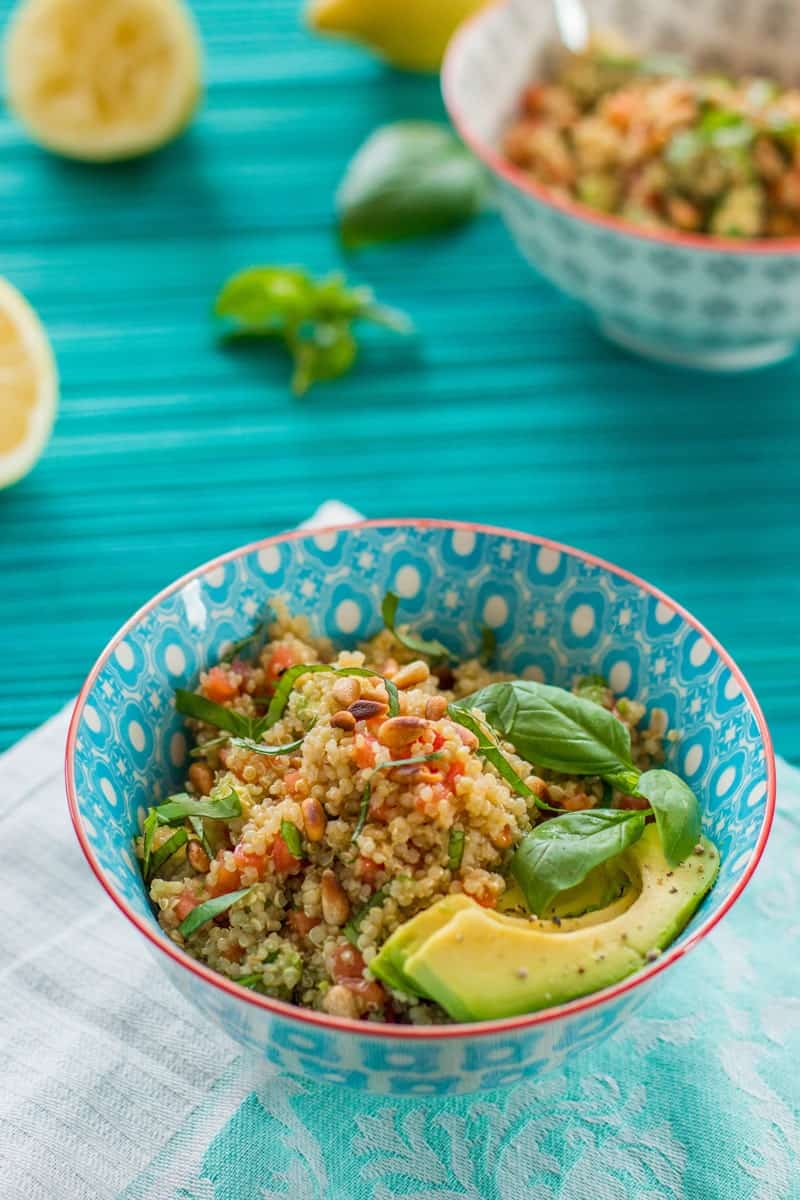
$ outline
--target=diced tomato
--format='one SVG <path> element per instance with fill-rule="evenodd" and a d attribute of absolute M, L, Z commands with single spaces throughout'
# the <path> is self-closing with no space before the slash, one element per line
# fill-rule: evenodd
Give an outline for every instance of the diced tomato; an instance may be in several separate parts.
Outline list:
<path fill-rule="evenodd" d="M 247 850 L 240 844 L 234 848 L 233 855 L 237 867 L 240 873 L 249 868 L 253 868 L 261 879 L 265 872 L 267 856 L 266 853 L 255 853 Z"/>
<path fill-rule="evenodd" d="M 473 895 L 472 898 L 481 906 L 488 909 L 496 909 L 497 899 L 493 892 L 486 890 Z"/>
<path fill-rule="evenodd" d="M 332 953 L 331 972 L 334 982 L 338 983 L 361 978 L 366 965 L 360 952 L 350 944 L 337 946 Z"/>
<path fill-rule="evenodd" d="M 297 874 L 300 870 L 302 865 L 301 860 L 295 857 L 290 851 L 282 835 L 278 833 L 273 843 L 272 856 L 276 871 L 280 874 L 289 875 Z"/>
<path fill-rule="evenodd" d="M 458 778 L 465 774 L 465 769 L 464 764 L 458 761 L 454 761 L 449 767 L 446 773 L 444 781 L 444 785 L 451 792 L 455 792 Z"/>
<path fill-rule="evenodd" d="M 204 695 L 214 703 L 222 704 L 235 698 L 238 694 L 238 686 L 231 682 L 223 668 L 216 666 L 211 669 L 203 686 Z"/>
<path fill-rule="evenodd" d="M 370 734 L 360 734 L 356 737 L 354 745 L 353 756 L 356 766 L 361 769 L 367 769 L 375 766 L 376 758 L 375 748 L 377 744 L 377 739 Z"/>
<path fill-rule="evenodd" d="M 273 687 L 287 669 L 297 664 L 296 653 L 290 646 L 284 643 L 280 643 L 275 646 L 265 667 L 265 672 L 269 685 Z"/>
<path fill-rule="evenodd" d="M 437 730 L 434 735 L 433 750 L 435 752 L 441 749 L 446 740 L 443 734 Z"/>
<path fill-rule="evenodd" d="M 292 930 L 301 937 L 306 937 L 311 929 L 320 924 L 320 918 L 316 917 L 310 917 L 300 910 L 291 910 L 287 917 L 287 921 Z"/>
<path fill-rule="evenodd" d="M 355 867 L 356 873 L 361 880 L 370 885 L 374 885 L 380 872 L 384 869 L 382 865 L 363 855 L 359 855 Z"/>
<path fill-rule="evenodd" d="M 240 885 L 240 878 L 239 871 L 236 867 L 232 869 L 227 866 L 224 860 L 225 851 L 220 851 L 216 858 L 217 866 L 214 882 L 209 885 L 209 890 L 212 897 L 223 895 L 239 889 Z"/>
<path fill-rule="evenodd" d="M 283 778 L 285 789 L 291 794 L 295 793 L 299 784 L 303 777 L 303 772 L 300 770 L 290 770 L 285 773 Z"/>
<path fill-rule="evenodd" d="M 179 922 L 182 922 L 199 903 L 197 896 L 192 891 L 184 891 L 179 897 L 174 910 L 176 916 Z"/>
<path fill-rule="evenodd" d="M 387 997 L 385 990 L 377 980 L 369 980 L 362 978 L 351 978 L 345 977 L 339 981 L 346 989 L 356 995 L 360 1001 L 360 1007 L 365 1011 L 375 1011 L 383 1008 Z"/>

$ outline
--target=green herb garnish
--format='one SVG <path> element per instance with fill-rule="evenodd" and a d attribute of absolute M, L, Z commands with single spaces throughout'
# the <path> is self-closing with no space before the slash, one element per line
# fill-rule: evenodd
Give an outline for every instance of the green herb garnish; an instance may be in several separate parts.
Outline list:
<path fill-rule="evenodd" d="M 399 598 L 395 593 L 388 591 L 383 599 L 381 611 L 385 626 L 400 644 L 414 653 L 440 661 L 444 660 L 451 661 L 454 657 L 447 647 L 437 640 L 424 639 L 406 630 L 401 631 L 396 628 L 395 619 L 399 603 Z"/>
<path fill-rule="evenodd" d="M 636 794 L 648 800 L 656 818 L 656 822 L 665 857 L 671 866 L 676 866 L 689 856 L 699 839 L 701 832 L 701 820 L 697 799 L 687 784 L 675 774 L 665 769 L 654 769 L 641 774 L 636 787 Z"/>
<path fill-rule="evenodd" d="M 386 687 L 389 702 L 387 715 L 394 716 L 399 715 L 399 694 L 395 685 L 377 672 L 364 668 L 335 668 L 326 664 L 298 664 L 284 672 L 272 699 L 266 716 L 262 719 L 265 724 L 259 735 L 276 723 L 283 714 L 295 684 L 303 675 L 313 673 L 331 673 L 337 676 L 354 676 L 380 679 Z"/>
<path fill-rule="evenodd" d="M 382 888 L 373 894 L 367 902 L 350 919 L 343 928 L 344 936 L 356 947 L 360 928 L 364 918 L 371 909 L 383 903 L 387 897 L 386 889 Z"/>
<path fill-rule="evenodd" d="M 483 208 L 489 189 L 487 175 L 480 163 L 446 126 L 435 122 L 406 120 L 386 125 L 374 131 L 352 159 L 336 196 L 340 233 L 343 243 L 350 248 L 437 232 L 468 221 Z"/>
<path fill-rule="evenodd" d="M 260 735 L 259 725 L 260 721 L 230 710 L 221 705 L 211 701 L 198 693 L 178 688 L 175 693 L 175 708 L 182 714 L 196 719 L 239 737 L 257 739 Z"/>
<path fill-rule="evenodd" d="M 233 643 L 226 653 L 220 658 L 220 662 L 229 663 L 238 656 L 245 650 L 249 648 L 255 648 L 256 643 L 265 641 L 268 631 L 268 621 L 263 621 L 252 633 Z"/>
<path fill-rule="evenodd" d="M 242 748 L 254 754 L 270 757 L 290 755 L 303 746 L 304 737 L 286 744 L 278 746 L 270 746 L 245 738 L 230 738 L 231 745 Z"/>
<path fill-rule="evenodd" d="M 377 771 L 392 769 L 397 767 L 424 763 L 440 759 L 444 756 L 439 752 L 432 752 L 401 759 L 391 760 L 376 765 L 373 771 L 373 776 Z M 358 819 L 351 838 L 351 843 L 355 842 L 362 832 L 367 818 L 371 793 L 371 776 L 367 783 L 360 803 Z"/>
<path fill-rule="evenodd" d="M 158 824 L 158 820 L 155 808 L 151 807 L 148 811 L 144 820 L 142 832 L 143 836 L 143 859 L 142 870 L 145 880 L 148 880 L 150 876 L 150 862 L 151 858 L 153 837 Z"/>
<path fill-rule="evenodd" d="M 232 981 L 247 989 L 257 989 L 259 985 L 263 985 L 263 972 L 255 972 Z"/>
<path fill-rule="evenodd" d="M 451 828 L 448 840 L 448 866 L 451 871 L 456 871 L 460 868 L 463 858 L 466 834 L 463 829 Z"/>
<path fill-rule="evenodd" d="M 303 857 L 303 851 L 302 836 L 297 826 L 289 820 L 283 819 L 280 824 L 280 834 L 289 851 L 295 858 L 300 859 Z"/>
<path fill-rule="evenodd" d="M 201 927 L 227 910 L 237 902 L 249 894 L 254 889 L 251 887 L 210 899 L 193 909 L 177 928 L 184 938 L 188 938 Z"/>
<path fill-rule="evenodd" d="M 185 828 L 179 828 L 155 851 L 150 855 L 148 872 L 145 876 L 146 881 L 149 881 L 166 861 L 188 842 L 189 836 Z"/>
<path fill-rule="evenodd" d="M 619 854 L 641 837 L 645 827 L 645 814 L 641 812 L 602 809 L 564 814 L 545 821 L 524 838 L 511 860 L 510 868 L 525 897 L 531 913 L 543 914 L 558 893 L 582 882 L 593 868 Z"/>
<path fill-rule="evenodd" d="M 351 327 L 355 320 L 367 320 L 401 333 L 408 333 L 413 326 L 404 314 L 377 304 L 372 289 L 365 287 L 348 288 L 342 275 L 334 274 L 317 281 L 303 269 L 278 266 L 258 266 L 241 271 L 226 282 L 215 301 L 215 313 L 225 324 L 226 335 L 235 338 L 273 338 L 283 342 L 295 361 L 291 387 L 296 395 L 302 395 L 316 382 L 334 379 L 346 373 L 357 358 L 357 345 Z"/>
<path fill-rule="evenodd" d="M 190 752 L 190 758 L 196 759 L 205 757 L 208 750 L 216 748 L 230 741 L 230 735 L 225 734 L 195 746 Z"/>
<path fill-rule="evenodd" d="M 167 801 L 151 810 L 156 813 L 156 820 L 159 825 L 171 825 L 176 824 L 190 817 L 203 817 L 220 820 L 227 820 L 241 815 L 241 802 L 235 790 L 231 789 L 227 795 L 217 799 L 199 799 L 183 793 L 168 797 Z"/>
<path fill-rule="evenodd" d="M 552 807 L 538 797 L 536 793 L 520 778 L 486 728 L 471 712 L 462 707 L 465 701 L 457 701 L 448 705 L 448 715 L 456 722 L 471 731 L 479 740 L 477 752 L 499 772 L 515 793 L 532 802 L 541 809 L 548 809 Z"/>
<path fill-rule="evenodd" d="M 206 853 L 209 857 L 209 859 L 214 857 L 213 852 L 205 832 L 205 829 L 202 817 L 195 815 L 188 816 L 188 822 L 197 839 Z"/>

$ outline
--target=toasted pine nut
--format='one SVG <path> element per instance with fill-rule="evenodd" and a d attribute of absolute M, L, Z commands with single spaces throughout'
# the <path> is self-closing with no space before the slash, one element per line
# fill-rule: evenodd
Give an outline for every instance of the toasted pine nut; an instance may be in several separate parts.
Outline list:
<path fill-rule="evenodd" d="M 416 660 L 398 669 L 393 680 L 398 689 L 410 688 L 424 682 L 429 678 L 430 672 L 427 663 L 421 660 Z"/>
<path fill-rule="evenodd" d="M 187 845 L 187 858 L 192 868 L 200 874 L 204 874 L 209 870 L 210 862 L 209 857 L 200 842 L 193 840 Z"/>
<path fill-rule="evenodd" d="M 394 658 L 390 657 L 384 663 L 380 673 L 386 677 L 393 678 L 398 669 L 398 663 Z"/>
<path fill-rule="evenodd" d="M 310 795 L 302 801 L 301 809 L 306 836 L 310 842 L 320 842 L 324 836 L 327 824 L 327 817 L 323 808 L 319 801 Z"/>
<path fill-rule="evenodd" d="M 420 738 L 429 725 L 424 718 L 409 715 L 390 718 L 383 722 L 378 731 L 378 739 L 384 745 L 392 749 L 399 749 L 409 745 Z"/>
<path fill-rule="evenodd" d="M 330 722 L 333 727 L 341 729 L 345 731 L 351 731 L 355 728 L 356 722 L 356 718 L 351 712 L 346 709 L 342 709 L 333 715 Z"/>
<path fill-rule="evenodd" d="M 386 705 L 388 704 L 388 696 L 385 688 L 381 682 L 372 686 L 362 686 L 361 693 L 361 699 L 365 701 L 374 701 Z"/>
<path fill-rule="evenodd" d="M 202 795 L 209 795 L 214 784 L 214 777 L 213 772 L 206 762 L 195 762 L 189 767 L 188 776 L 190 782 L 195 790 Z"/>
<path fill-rule="evenodd" d="M 346 922 L 350 914 L 350 901 L 332 870 L 324 870 L 321 880 L 320 889 L 323 918 L 329 925 L 340 926 Z"/>
<path fill-rule="evenodd" d="M 370 720 L 376 717 L 384 715 L 387 710 L 387 704 L 372 700 L 358 700 L 349 706 L 348 710 L 357 721 L 364 720 Z"/>
<path fill-rule="evenodd" d="M 428 720 L 433 721 L 441 719 L 445 714 L 447 710 L 447 700 L 442 696 L 437 695 L 430 697 L 426 704 L 425 715 Z"/>
<path fill-rule="evenodd" d="M 337 678 L 333 685 L 331 694 L 336 701 L 345 708 L 357 701 L 361 693 L 360 681 L 357 677 L 349 676 Z"/>
<path fill-rule="evenodd" d="M 323 999 L 323 1008 L 330 1015 L 354 1019 L 359 1016 L 359 1009 L 356 996 L 349 990 L 341 984 L 336 984 L 329 989 Z"/>

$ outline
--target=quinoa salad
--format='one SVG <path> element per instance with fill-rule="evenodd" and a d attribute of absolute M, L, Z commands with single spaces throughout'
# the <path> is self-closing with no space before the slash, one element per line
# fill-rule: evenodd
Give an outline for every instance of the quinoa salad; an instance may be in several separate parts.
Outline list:
<path fill-rule="evenodd" d="M 504 134 L 503 149 L 507 159 L 559 196 L 653 229 L 671 229 L 729 237 L 788 237 L 800 234 L 800 90 L 762 77 L 733 77 L 721 71 L 694 71 L 678 56 L 638 54 L 619 38 L 604 36 L 580 54 L 564 54 L 551 80 L 532 83 L 523 94 L 520 113 Z"/>
<path fill-rule="evenodd" d="M 641 834 L 653 814 L 636 781 L 659 775 L 668 733 L 664 714 L 656 710 L 645 725 L 643 704 L 615 696 L 599 675 L 576 679 L 571 693 L 490 670 L 493 645 L 485 630 L 482 651 L 458 661 L 439 642 L 422 639 L 393 623 L 398 600 L 390 594 L 384 603 L 385 628 L 366 643 L 336 652 L 327 641 L 310 636 L 308 622 L 273 605 L 274 621 L 200 676 L 198 688 L 175 695 L 194 742 L 183 792 L 153 803 L 135 847 L 159 922 L 170 937 L 196 959 L 248 989 L 328 1014 L 374 1022 L 437 1023 L 454 1018 L 453 1006 L 434 1001 L 435 989 L 415 989 L 395 972 L 371 971 L 381 948 L 438 905 L 466 905 L 497 920 L 536 922 L 528 897 L 559 926 L 554 895 L 604 859 L 595 854 L 573 875 L 549 882 L 514 865 L 537 832 L 594 818 Z M 534 765 L 501 733 L 491 705 L 511 686 L 589 725 L 605 759 L 578 760 L 575 772 Z M 539 739 L 534 727 L 532 749 L 550 763 L 576 752 Z M 624 765 L 607 764 L 609 744 Z"/>

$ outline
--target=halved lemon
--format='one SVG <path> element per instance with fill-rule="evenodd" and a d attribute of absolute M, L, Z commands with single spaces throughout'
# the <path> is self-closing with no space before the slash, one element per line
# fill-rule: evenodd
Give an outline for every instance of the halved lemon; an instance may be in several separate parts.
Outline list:
<path fill-rule="evenodd" d="M 10 485 L 29 472 L 40 456 L 48 440 L 56 413 L 58 388 L 56 367 L 50 344 L 37 315 L 16 289 L 0 278 L 0 488 Z"/>
<path fill-rule="evenodd" d="M 198 35 L 190 13 L 181 0 L 22 0 L 11 19 L 5 50 L 8 100 L 35 140 L 59 154 L 85 161 L 114 161 L 137 156 L 157 148 L 176 136 L 190 120 L 201 92 L 201 53 Z"/>

